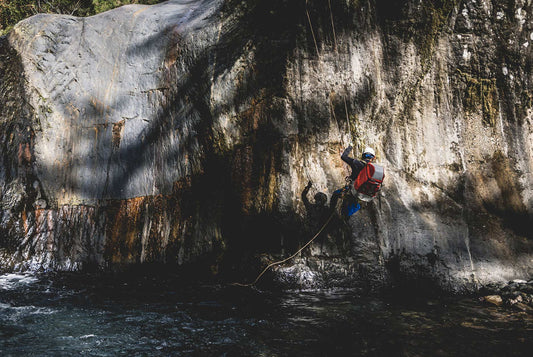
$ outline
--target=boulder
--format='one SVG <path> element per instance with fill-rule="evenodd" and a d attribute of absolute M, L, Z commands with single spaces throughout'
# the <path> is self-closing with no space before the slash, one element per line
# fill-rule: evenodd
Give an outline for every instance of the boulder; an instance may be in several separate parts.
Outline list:
<path fill-rule="evenodd" d="M 503 300 L 501 296 L 497 295 L 488 295 L 483 297 L 482 296 L 482 301 L 488 304 L 494 305 L 496 306 L 500 306 L 503 304 Z"/>

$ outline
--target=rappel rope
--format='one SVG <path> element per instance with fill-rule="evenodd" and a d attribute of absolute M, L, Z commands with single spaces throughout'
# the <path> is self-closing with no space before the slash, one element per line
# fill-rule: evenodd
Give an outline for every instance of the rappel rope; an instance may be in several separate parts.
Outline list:
<path fill-rule="evenodd" d="M 308 242 L 292 255 L 282 260 L 271 263 L 266 267 L 261 272 L 256 278 L 253 282 L 247 284 L 237 283 L 233 283 L 232 285 L 247 287 L 255 285 L 264 274 L 271 268 L 277 265 L 282 264 L 292 259 L 300 253 L 314 241 L 322 232 L 330 222 L 334 216 L 336 212 L 336 207 L 333 207 L 333 211 L 329 217 L 319 230 Z M 341 202 L 348 190 L 348 186 L 345 186 L 340 197 Z"/>
<path fill-rule="evenodd" d="M 311 21 L 310 15 L 307 7 L 308 1 L 309 0 L 306 0 L 306 13 L 307 17 L 310 27 L 311 32 L 314 42 L 315 47 L 317 54 L 317 56 L 319 56 L 319 52 L 317 43 L 313 28 Z"/>
<path fill-rule="evenodd" d="M 335 29 L 333 17 L 331 6 L 331 0 L 328 0 L 328 4 L 330 13 L 330 17 L 331 21 L 333 35 L 335 47 L 335 52 L 338 53 L 337 46 L 336 32 Z"/>
<path fill-rule="evenodd" d="M 332 213 L 317 233 L 302 247 L 292 255 L 282 260 L 274 262 L 270 264 L 266 267 L 263 270 L 256 278 L 253 282 L 247 284 L 237 283 L 233 283 L 232 285 L 247 287 L 255 285 L 259 280 L 270 268 L 280 264 L 282 264 L 292 259 L 302 251 L 308 246 L 316 239 L 329 223 L 335 214 L 335 210 Z"/>
<path fill-rule="evenodd" d="M 305 10 L 314 44 L 316 52 L 318 57 L 320 57 L 318 46 L 311 19 L 308 8 L 308 0 L 306 0 Z M 335 27 L 331 5 L 331 0 L 328 0 L 328 4 L 330 13 L 330 17 L 332 29 L 334 44 L 334 51 L 338 56 L 338 46 Z M 352 135 L 350 125 L 349 115 L 347 103 L 345 93 L 342 94 L 345 112 L 346 120 L 351 137 Z M 333 103 L 330 103 L 331 110 L 336 121 L 336 115 L 335 115 Z M 345 87 L 345 91 L 347 91 L 346 86 Z M 352 137 L 350 139 L 354 140 Z"/>

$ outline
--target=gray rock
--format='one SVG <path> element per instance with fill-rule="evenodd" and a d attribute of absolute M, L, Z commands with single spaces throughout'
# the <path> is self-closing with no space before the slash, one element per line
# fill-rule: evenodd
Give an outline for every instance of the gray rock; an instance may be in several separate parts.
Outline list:
<path fill-rule="evenodd" d="M 525 293 L 532 294 L 533 294 L 533 286 L 529 285 L 528 285 L 521 287 L 521 289 L 520 290 Z"/>
<path fill-rule="evenodd" d="M 3 193 L 2 198 L 1 206 L 3 210 L 12 210 L 14 211 L 19 210 L 26 196 L 25 186 L 18 180 L 13 180 L 8 184 Z"/>
<path fill-rule="evenodd" d="M 47 207 L 47 205 L 46 200 L 42 199 L 39 199 L 34 202 L 33 207 L 36 209 L 46 209 Z"/>
<path fill-rule="evenodd" d="M 515 304 L 523 302 L 523 299 L 521 295 L 518 295 L 513 299 L 506 300 L 508 301 L 506 302 L 510 305 L 515 305 Z"/>
<path fill-rule="evenodd" d="M 531 304 L 533 300 L 532 295 L 525 293 L 522 292 L 520 295 L 523 303 L 527 304 Z"/>

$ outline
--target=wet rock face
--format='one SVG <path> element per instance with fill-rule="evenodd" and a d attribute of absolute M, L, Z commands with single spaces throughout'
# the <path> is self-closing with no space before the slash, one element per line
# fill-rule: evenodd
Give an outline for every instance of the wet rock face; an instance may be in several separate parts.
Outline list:
<path fill-rule="evenodd" d="M 531 80 L 532 5 L 527 1 L 502 3 L 494 1 L 330 1 L 173 1 L 151 6 L 127 6 L 89 18 L 37 16 L 21 22 L 8 37 L 0 40 L 2 155 L 2 267 L 76 269 L 93 264 L 104 269 L 144 262 L 188 263 L 203 258 L 214 273 L 246 266 L 252 280 L 254 273 L 249 265 L 256 253 L 289 254 L 306 242 L 329 216 L 322 201 L 312 201 L 341 187 L 348 172 L 339 157 L 345 146 L 353 141 L 357 156 L 364 146 L 372 146 L 386 169 L 385 186 L 380 196 L 347 221 L 338 218 L 293 266 L 278 269 L 274 275 L 291 286 L 349 285 L 361 280 L 395 283 L 424 278 L 450 290 L 472 289 L 483 283 L 531 276 L 533 195 L 532 185 L 533 147 Z M 314 182 L 308 194 L 310 205 L 301 196 L 308 181 Z"/>

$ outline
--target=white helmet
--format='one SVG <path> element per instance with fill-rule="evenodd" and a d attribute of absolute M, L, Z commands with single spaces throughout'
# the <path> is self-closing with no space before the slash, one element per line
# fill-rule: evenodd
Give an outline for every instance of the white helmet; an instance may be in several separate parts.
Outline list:
<path fill-rule="evenodd" d="M 365 156 L 370 156 L 375 157 L 375 152 L 372 148 L 368 147 L 366 147 L 363 152 L 363 158 L 365 158 Z"/>

